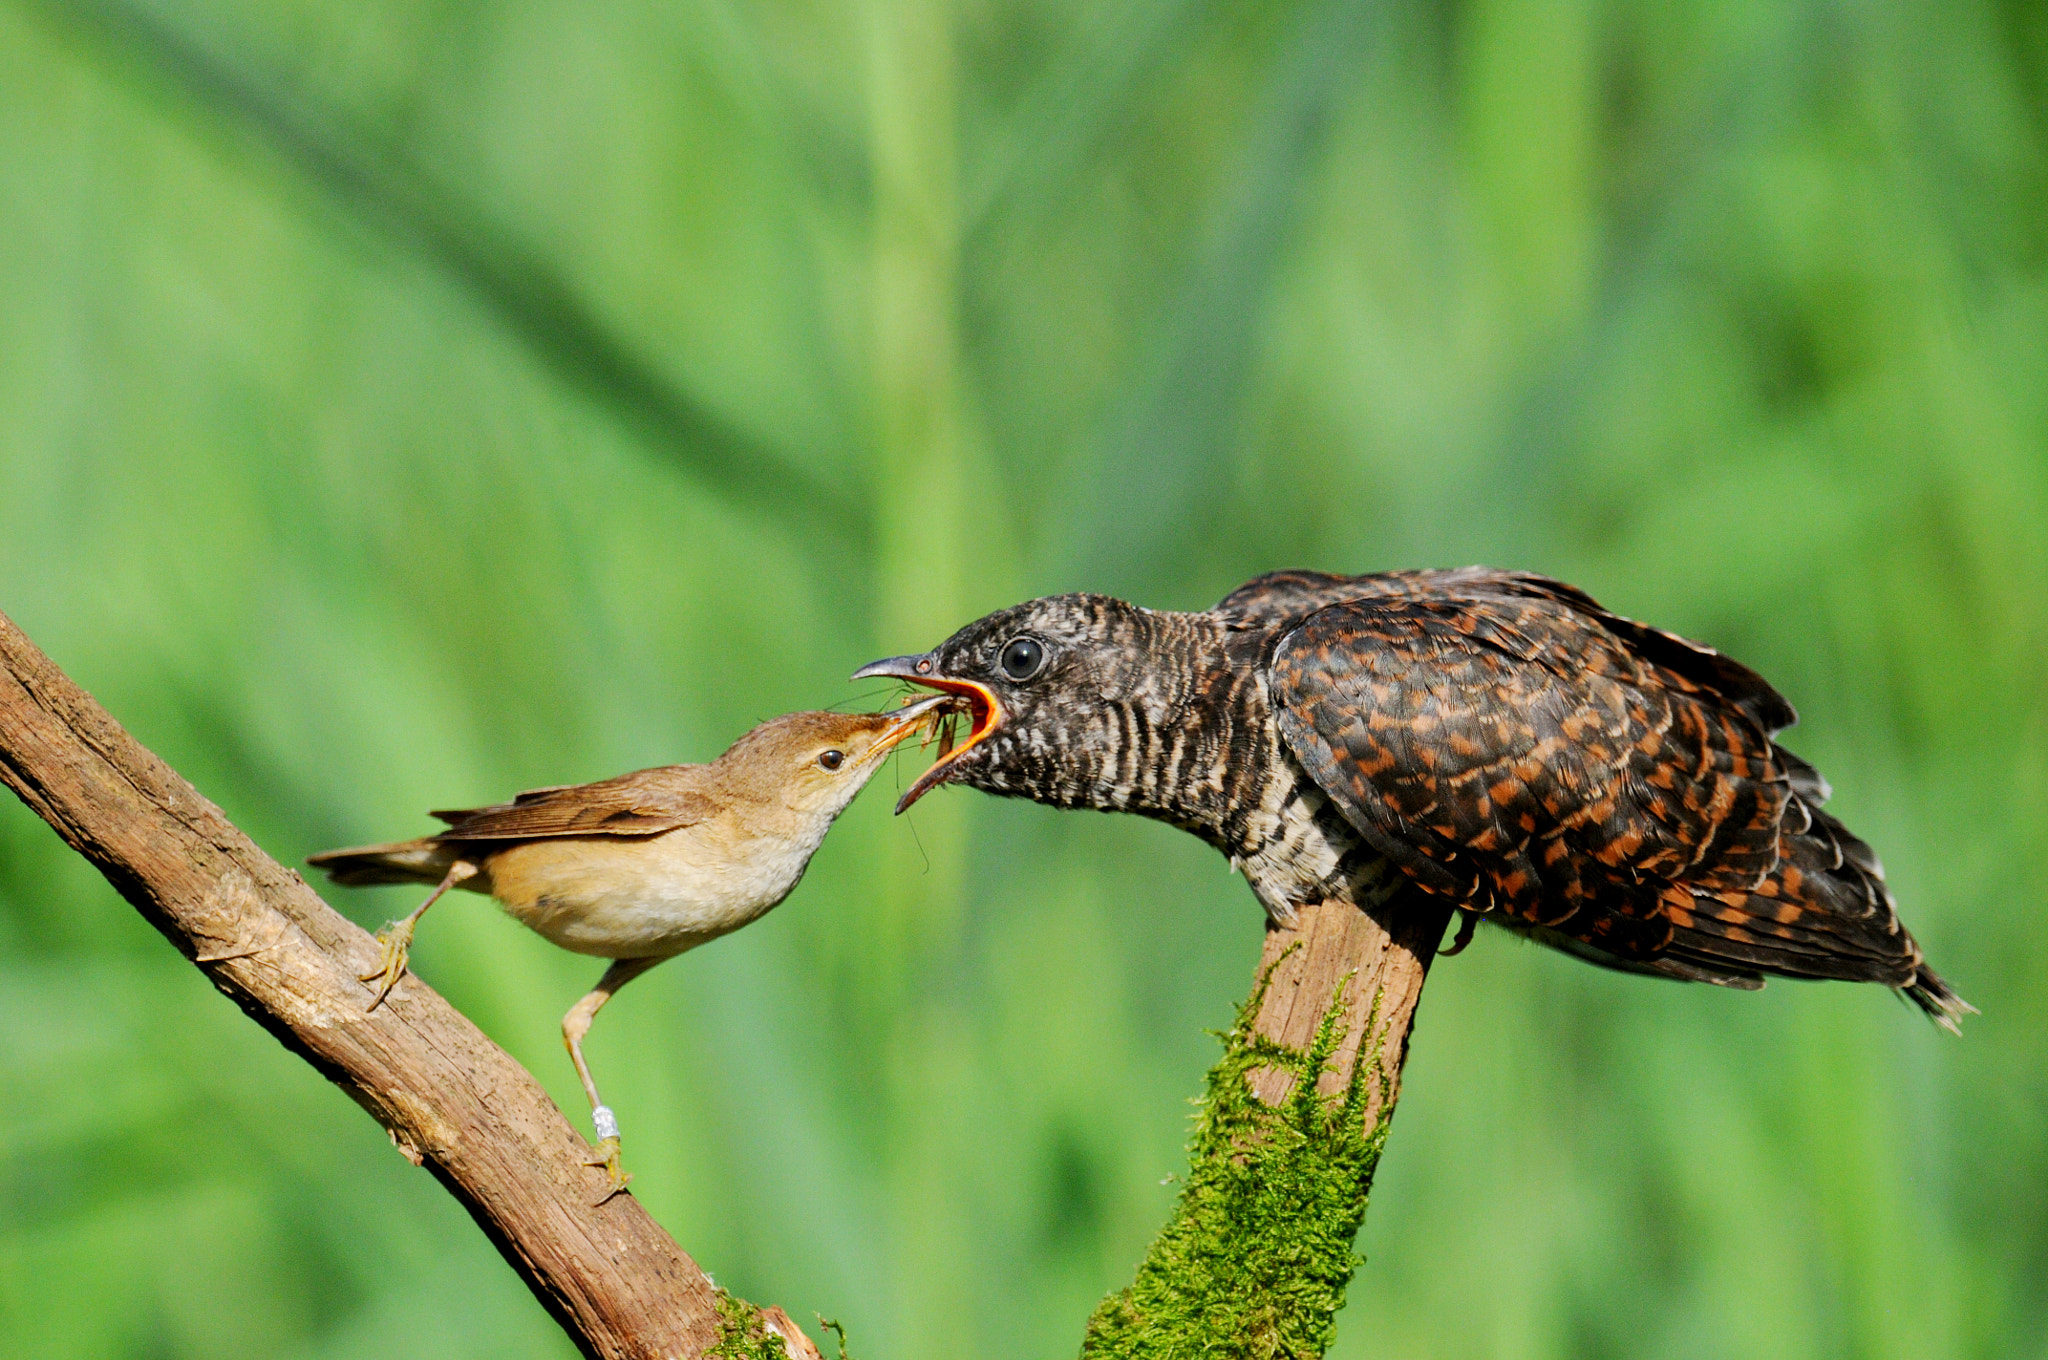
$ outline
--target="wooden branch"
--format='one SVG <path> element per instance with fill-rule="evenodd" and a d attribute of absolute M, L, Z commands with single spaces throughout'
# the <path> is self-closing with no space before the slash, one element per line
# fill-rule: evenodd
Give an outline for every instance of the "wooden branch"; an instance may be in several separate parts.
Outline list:
<path fill-rule="evenodd" d="M 1374 1053 L 1380 1072 L 1365 1083 L 1361 1115 L 1366 1128 L 1378 1125 L 1396 1101 L 1410 1030 L 1426 977 L 1451 910 L 1415 892 L 1404 892 L 1366 909 L 1345 901 L 1326 901 L 1299 908 L 1293 925 L 1268 929 L 1257 976 L 1266 988 L 1253 1024 L 1257 1033 L 1290 1049 L 1307 1050 L 1334 998 L 1344 1005 L 1344 1032 L 1317 1084 L 1324 1095 L 1339 1096 L 1349 1087 L 1359 1052 Z M 1266 1066 L 1252 1073 L 1252 1089 L 1264 1104 L 1277 1107 L 1290 1091 L 1294 1078 L 1284 1070 Z"/>
<path fill-rule="evenodd" d="M 465 1207 L 546 1308 L 588 1356 L 633 1360 L 702 1355 L 732 1329 L 720 1316 L 716 1286 L 628 1194 L 597 1203 L 607 1184 L 603 1171 L 584 1165 L 591 1148 L 524 1069 L 416 977 L 408 975 L 375 1012 L 359 976 L 377 963 L 373 938 L 327 906 L 298 875 L 272 860 L 171 769 L 133 738 L 0 614 L 0 777 L 229 997 L 365 1108 L 411 1161 L 428 1168 Z M 780 1309 L 760 1313 L 795 1360 L 815 1360 L 819 1353 Z"/>

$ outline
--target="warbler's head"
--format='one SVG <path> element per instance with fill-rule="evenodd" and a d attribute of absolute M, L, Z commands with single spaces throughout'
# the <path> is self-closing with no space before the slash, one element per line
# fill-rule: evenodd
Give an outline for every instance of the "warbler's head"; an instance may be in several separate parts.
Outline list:
<path fill-rule="evenodd" d="M 762 803 L 809 815 L 835 816 L 848 805 L 880 767 L 885 755 L 960 701 L 946 695 L 935 695 L 891 712 L 874 713 L 795 712 L 764 722 L 744 735 L 713 763 L 717 774 L 730 788 Z"/>

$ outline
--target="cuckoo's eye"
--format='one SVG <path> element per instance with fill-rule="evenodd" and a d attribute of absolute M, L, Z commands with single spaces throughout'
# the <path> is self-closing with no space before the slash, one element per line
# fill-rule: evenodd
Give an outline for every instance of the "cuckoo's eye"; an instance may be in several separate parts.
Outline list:
<path fill-rule="evenodd" d="M 1041 643 L 1029 637 L 1019 637 L 1011 640 L 1004 647 L 999 657 L 999 665 L 1004 674 L 1013 682 L 1023 682 L 1033 677 L 1043 668 L 1045 661 L 1045 649 Z"/>
<path fill-rule="evenodd" d="M 828 749 L 819 755 L 817 759 L 818 764 L 827 771 L 834 771 L 840 768 L 844 759 L 844 753 L 836 749 Z"/>

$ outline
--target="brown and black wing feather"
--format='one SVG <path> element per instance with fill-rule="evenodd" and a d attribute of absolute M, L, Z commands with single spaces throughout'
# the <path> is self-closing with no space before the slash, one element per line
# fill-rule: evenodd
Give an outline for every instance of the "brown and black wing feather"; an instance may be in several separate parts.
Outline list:
<path fill-rule="evenodd" d="M 1710 650 L 1607 613 L 1582 593 L 1541 578 L 1472 571 L 1287 582 L 1267 605 L 1292 595 L 1308 612 L 1281 613 L 1269 671 L 1281 730 L 1297 758 L 1368 841 L 1424 888 L 1601 964 L 1751 988 L 1766 975 L 1875 981 L 1903 989 L 1936 1019 L 1951 1024 L 1963 1005 L 1931 971 L 1898 918 L 1875 856 L 1820 808 L 1825 782 L 1769 739 L 1792 710 L 1761 678 Z M 1341 596 L 1315 607 L 1317 590 Z"/>
<path fill-rule="evenodd" d="M 1795 709 L 1759 675 L 1708 646 L 1609 612 L 1580 589 L 1544 576 L 1471 566 L 1449 570 L 1410 570 L 1350 576 L 1299 570 L 1278 571 L 1253 579 L 1224 598 L 1212 611 L 1241 627 L 1277 628 L 1296 624 L 1328 605 L 1370 598 L 1438 599 L 1494 596 L 1548 602 L 1599 624 L 1644 660 L 1677 676 L 1682 684 L 1712 691 L 1747 713 L 1771 735 L 1797 721 Z M 1820 802 L 1828 797 L 1824 784 L 1815 777 Z M 1802 772 L 1812 774 L 1811 767 L 1790 757 Z"/>
<path fill-rule="evenodd" d="M 1557 580 L 1530 573 L 1505 573 L 1474 566 L 1449 573 L 1420 573 L 1425 577 L 1441 575 L 1454 583 L 1456 588 L 1481 595 L 1497 595 L 1551 604 L 1596 624 L 1679 690 L 1712 694 L 1746 715 L 1769 736 L 1797 723 L 1796 710 L 1763 677 L 1711 647 L 1607 611 L 1585 592 Z M 1829 796 L 1809 765 L 1780 750 L 1775 754 L 1815 780 L 1820 802 Z"/>

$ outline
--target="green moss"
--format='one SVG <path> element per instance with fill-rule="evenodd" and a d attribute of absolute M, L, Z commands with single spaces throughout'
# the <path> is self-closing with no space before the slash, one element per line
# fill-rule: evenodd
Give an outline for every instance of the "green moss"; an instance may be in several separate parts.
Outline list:
<path fill-rule="evenodd" d="M 1081 1353 L 1084 1360 L 1156 1360 L 1199 1356 L 1207 1360 L 1305 1360 L 1322 1355 L 1334 1336 L 1334 1320 L 1361 1257 L 1353 1250 L 1386 1134 L 1388 1109 L 1369 1130 L 1362 1125 L 1367 1080 L 1380 1081 L 1377 1051 L 1362 1053 L 1342 1097 L 1317 1093 L 1316 1084 L 1344 1035 L 1342 995 L 1350 977 L 1342 980 L 1308 1050 L 1289 1049 L 1255 1033 L 1252 1023 L 1265 992 L 1265 978 L 1224 1036 L 1224 1056 L 1210 1072 L 1191 1150 L 1191 1168 L 1174 1215 L 1154 1243 L 1131 1286 L 1105 1300 L 1090 1318 Z M 1253 1068 L 1285 1068 L 1297 1077 L 1289 1097 L 1278 1107 L 1267 1107 L 1251 1093 L 1246 1078 Z"/>
<path fill-rule="evenodd" d="M 719 1340 L 703 1354 L 709 1360 L 788 1360 L 788 1352 L 782 1339 L 765 1325 L 760 1308 L 718 1287 L 716 1307 L 720 1321 Z"/>

